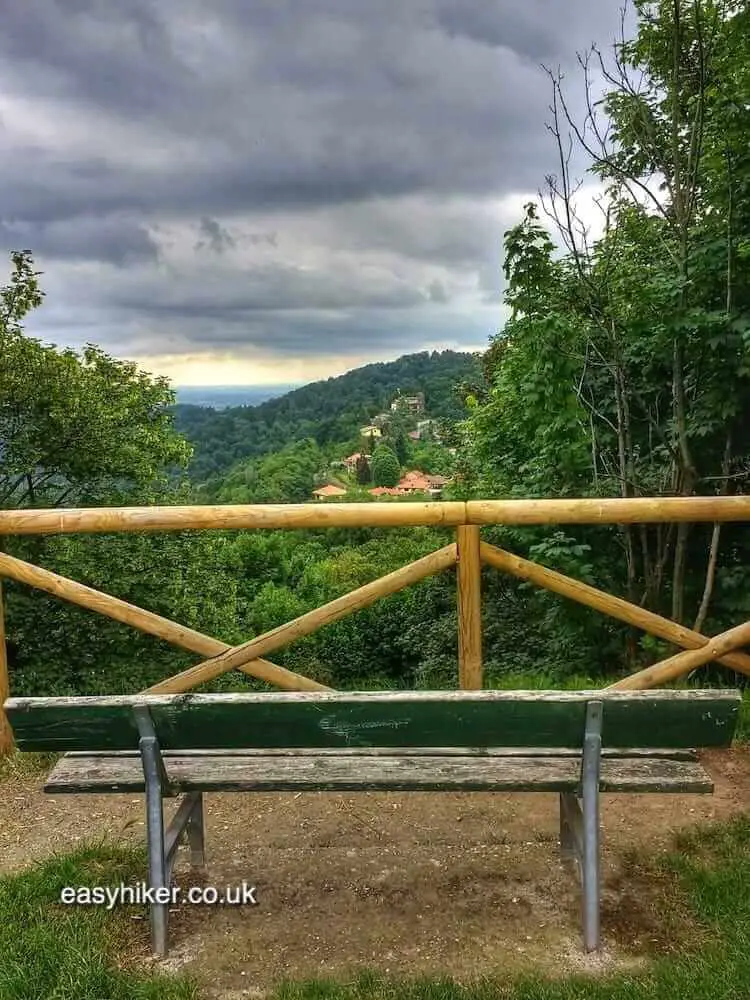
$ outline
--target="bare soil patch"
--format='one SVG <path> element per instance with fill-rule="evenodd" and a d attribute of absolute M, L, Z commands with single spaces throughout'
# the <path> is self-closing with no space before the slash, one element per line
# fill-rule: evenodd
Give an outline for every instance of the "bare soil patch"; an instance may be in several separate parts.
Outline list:
<path fill-rule="evenodd" d="M 280 978 L 345 977 L 367 967 L 394 974 L 449 974 L 459 980 L 532 968 L 552 972 L 639 965 L 648 955 L 679 946 L 681 937 L 693 931 L 675 885 L 632 862 L 633 851 L 649 859 L 669 849 L 674 831 L 744 811 L 750 803 L 750 751 L 741 748 L 704 754 L 703 760 L 717 782 L 714 796 L 614 795 L 603 797 L 603 931 L 608 950 L 594 959 L 581 955 L 578 888 L 574 875 L 557 860 L 557 796 L 547 794 L 433 793 L 340 795 L 331 793 L 215 794 L 206 798 L 207 870 L 198 880 L 179 859 L 175 880 L 182 888 L 199 881 L 219 888 L 244 882 L 257 887 L 258 907 L 179 906 L 171 916 L 172 952 L 164 965 L 193 971 L 205 984 L 208 997 L 259 997 Z M 144 840 L 143 798 L 132 795 L 49 796 L 41 793 L 42 778 L 13 778 L 3 782 L 0 803 L 0 868 L 11 871 L 97 836 L 133 842 Z M 142 927 L 143 960 L 147 962 L 147 926 Z"/>

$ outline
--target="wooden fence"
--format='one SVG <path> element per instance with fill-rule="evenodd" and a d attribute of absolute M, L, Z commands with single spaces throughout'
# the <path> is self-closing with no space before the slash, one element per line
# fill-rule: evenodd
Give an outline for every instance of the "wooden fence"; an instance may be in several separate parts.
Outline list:
<path fill-rule="evenodd" d="M 750 621 L 711 638 L 606 592 L 481 541 L 480 526 L 495 524 L 620 524 L 629 523 L 750 521 L 750 497 L 732 497 L 502 500 L 457 502 L 352 503 L 20 510 L 0 511 L 0 537 L 10 535 L 188 530 L 193 529 L 291 529 L 333 527 L 448 526 L 456 528 L 456 541 L 422 558 L 250 640 L 234 646 L 0 551 L 0 707 L 10 691 L 2 599 L 2 578 L 29 585 L 133 627 L 203 657 L 197 664 L 148 688 L 148 693 L 182 693 L 235 668 L 285 690 L 328 690 L 321 684 L 265 659 L 276 650 L 416 582 L 457 566 L 458 644 L 459 685 L 466 689 L 482 688 L 481 567 L 485 564 L 550 590 L 679 646 L 683 651 L 610 685 L 617 689 L 643 689 L 664 685 L 713 660 L 750 676 L 750 656 L 737 650 L 750 641 Z M 11 730 L 0 708 L 0 753 L 12 748 Z"/>

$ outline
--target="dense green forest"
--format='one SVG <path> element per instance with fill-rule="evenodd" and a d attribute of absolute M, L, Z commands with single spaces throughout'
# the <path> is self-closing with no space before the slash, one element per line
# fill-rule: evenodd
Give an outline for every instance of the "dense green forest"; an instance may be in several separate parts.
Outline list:
<path fill-rule="evenodd" d="M 463 402 L 455 391 L 458 384 L 475 376 L 477 365 L 473 355 L 454 351 L 426 352 L 403 356 L 394 362 L 370 364 L 341 376 L 310 384 L 254 407 L 232 407 L 219 411 L 206 407 L 175 405 L 175 426 L 191 443 L 195 451 L 189 468 L 191 480 L 200 483 L 226 470 L 238 460 L 277 452 L 291 443 L 308 439 L 323 449 L 352 440 L 359 426 L 367 425 L 378 413 L 388 410 L 396 394 L 424 393 L 426 410 L 432 417 L 459 420 L 464 414 Z"/>
<path fill-rule="evenodd" d="M 608 55 L 593 51 L 582 59 L 582 83 L 591 100 L 578 120 L 562 80 L 551 75 L 550 168 L 546 189 L 504 237 L 507 322 L 480 360 L 453 352 L 415 355 L 306 387 L 258 406 L 215 411 L 175 406 L 171 387 L 92 347 L 82 355 L 43 345 L 24 334 L 24 320 L 43 295 L 30 254 L 15 253 L 0 324 L 0 505 L 6 506 L 305 499 L 322 468 L 356 444 L 358 427 L 386 409 L 397 390 L 425 392 L 427 413 L 443 420 L 443 444 L 403 442 L 403 427 L 390 431 L 398 464 L 440 473 L 448 440 L 455 446 L 456 483 L 446 497 L 723 495 L 747 491 L 750 468 L 750 12 L 738 1 L 637 4 L 637 32 Z M 225 533 L 221 532 L 5 539 L 6 550 L 230 642 L 260 633 L 443 544 L 451 536 L 437 529 Z M 745 524 L 487 529 L 486 539 L 711 634 L 750 617 L 750 537 Z M 444 574 L 324 629 L 273 657 L 278 662 L 336 686 L 397 685 L 452 686 L 457 680 L 455 582 Z M 48 596 L 7 583 L 7 616 L 12 685 L 17 693 L 133 691 L 190 662 L 190 657 Z M 487 684 L 521 672 L 555 681 L 575 673 L 611 677 L 666 654 L 663 644 L 525 584 L 486 570 L 484 582 L 484 637 Z M 597 227 L 585 226 L 573 164 L 582 152 L 589 165 L 588 181 L 600 185 Z M 592 88 L 602 78 L 608 91 L 602 102 Z M 234 675 L 222 684 L 250 683 Z"/>

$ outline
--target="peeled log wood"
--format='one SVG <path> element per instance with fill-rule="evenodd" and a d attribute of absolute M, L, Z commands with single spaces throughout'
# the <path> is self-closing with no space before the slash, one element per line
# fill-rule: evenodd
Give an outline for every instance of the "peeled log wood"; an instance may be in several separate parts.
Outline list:
<path fill-rule="evenodd" d="M 246 505 L 210 505 L 64 509 L 32 509 L 0 511 L 0 535 L 24 534 L 101 533 L 124 531 L 175 531 L 191 529 L 295 529 L 331 527 L 448 526 L 471 524 L 649 523 L 691 521 L 750 521 L 750 496 L 690 497 L 540 499 L 469 501 L 437 501 L 398 503 L 330 503 Z"/>
<path fill-rule="evenodd" d="M 708 644 L 698 649 L 682 652 L 609 685 L 605 690 L 642 690 L 659 686 L 674 680 L 736 648 L 750 642 L 750 621 L 726 631 L 709 640 Z"/>
<path fill-rule="evenodd" d="M 465 520 L 465 503 L 427 501 L 402 503 L 325 503 L 246 505 L 212 505 L 12 510 L 0 511 L 0 535 L 57 534 L 81 532 L 102 533 L 125 531 L 180 531 L 190 529 L 301 529 L 334 527 L 447 526 L 462 524 Z"/>
<path fill-rule="evenodd" d="M 479 528 L 471 525 L 457 527 L 458 575 L 458 626 L 459 686 L 463 689 L 482 689 L 482 631 L 481 608 L 481 569 Z"/>
<path fill-rule="evenodd" d="M 750 521 L 750 496 L 716 497 L 691 497 L 540 499 L 496 500 L 470 501 L 466 503 L 466 522 L 473 524 L 552 524 L 575 523 L 625 524 L 629 523 Z"/>
<path fill-rule="evenodd" d="M 453 543 L 408 565 L 257 637 L 228 651 L 194 666 L 148 689 L 148 694 L 175 693 L 184 692 L 276 649 L 288 644 L 373 603 L 380 598 L 387 596 L 455 564 L 457 556 L 456 544 Z"/>
<path fill-rule="evenodd" d="M 93 611 L 166 641 L 178 647 L 203 655 L 216 655 L 233 648 L 228 644 L 102 592 L 4 553 L 0 553 L 0 575 L 44 591 L 69 602 Z M 287 690 L 329 690 L 326 686 L 265 660 L 257 659 L 241 667 L 247 674 Z M 0 628 L 0 694 L 2 694 L 2 679 L 3 647 Z"/>
<path fill-rule="evenodd" d="M 555 571 L 486 543 L 481 543 L 480 550 L 482 561 L 500 570 L 540 586 L 639 628 L 649 633 L 688 649 L 702 648 L 711 642 L 710 638 L 636 605 Z M 720 663 L 736 671 L 750 675 L 750 656 L 743 653 L 728 653 L 718 658 Z"/>

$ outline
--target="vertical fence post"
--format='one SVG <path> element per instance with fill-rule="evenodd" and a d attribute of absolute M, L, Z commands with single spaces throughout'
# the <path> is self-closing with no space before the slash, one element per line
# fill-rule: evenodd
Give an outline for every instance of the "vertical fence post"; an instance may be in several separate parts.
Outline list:
<path fill-rule="evenodd" d="M 461 689 L 482 689 L 482 641 L 480 531 L 477 525 L 463 525 L 457 527 L 458 569 L 458 640 L 459 662 L 459 685 Z"/>
<path fill-rule="evenodd" d="M 9 696 L 9 682 L 7 652 L 5 637 L 5 622 L 2 587 L 2 578 L 0 578 L 0 756 L 9 753 L 13 748 L 13 740 L 12 731 L 4 712 L 1 706 Z"/>

